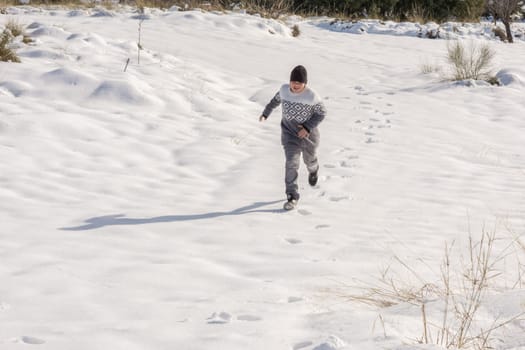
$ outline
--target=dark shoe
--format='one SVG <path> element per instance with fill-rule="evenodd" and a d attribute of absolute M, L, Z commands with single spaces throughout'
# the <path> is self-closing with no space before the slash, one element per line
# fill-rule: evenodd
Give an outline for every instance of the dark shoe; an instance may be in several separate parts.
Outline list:
<path fill-rule="evenodd" d="M 308 179 L 308 183 L 309 181 L 310 186 L 315 186 L 317 184 L 318 178 L 318 171 L 317 171 L 310 173 Z"/>
<path fill-rule="evenodd" d="M 288 200 L 288 201 L 284 203 L 283 208 L 285 210 L 293 210 L 296 206 L 298 201 L 295 199 L 292 198 Z"/>
<path fill-rule="evenodd" d="M 284 209 L 287 210 L 291 210 L 295 208 L 297 204 L 299 197 L 297 193 L 297 195 L 287 194 L 287 201 L 283 206 Z"/>

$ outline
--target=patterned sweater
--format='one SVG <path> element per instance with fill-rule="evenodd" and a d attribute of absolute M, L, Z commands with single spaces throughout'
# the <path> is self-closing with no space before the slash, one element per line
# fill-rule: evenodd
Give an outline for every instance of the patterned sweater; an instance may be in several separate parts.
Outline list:
<path fill-rule="evenodd" d="M 283 131 L 296 137 L 301 125 L 309 132 L 315 129 L 324 118 L 326 114 L 326 110 L 324 105 L 319 97 L 313 90 L 308 87 L 301 93 L 297 94 L 291 92 L 289 84 L 283 84 L 280 90 L 266 106 L 262 114 L 264 117 L 268 117 L 277 106 L 282 104 L 282 117 L 281 126 Z"/>

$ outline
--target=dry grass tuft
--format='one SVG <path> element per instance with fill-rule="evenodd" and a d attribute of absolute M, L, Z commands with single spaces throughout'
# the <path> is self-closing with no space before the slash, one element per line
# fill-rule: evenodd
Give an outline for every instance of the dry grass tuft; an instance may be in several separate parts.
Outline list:
<path fill-rule="evenodd" d="M 425 62 L 421 64 L 420 65 L 420 71 L 424 74 L 428 74 L 441 73 L 442 71 L 442 67 L 439 66 L 439 65 L 426 62 Z"/>
<path fill-rule="evenodd" d="M 495 52 L 488 44 L 476 45 L 472 42 L 468 48 L 460 41 L 456 41 L 454 42 L 448 42 L 447 49 L 447 60 L 452 69 L 452 75 L 451 80 L 458 81 L 471 79 L 478 80 L 488 80 L 492 77 L 490 72 L 493 59 L 495 56 Z"/>
<path fill-rule="evenodd" d="M 292 28 L 292 36 L 294 37 L 298 37 L 301 33 L 298 25 L 296 23 Z"/>
<path fill-rule="evenodd" d="M 346 296 L 350 300 L 382 308 L 404 303 L 415 305 L 421 310 L 422 334 L 414 338 L 416 343 L 433 344 L 448 348 L 467 349 L 473 348 L 483 350 L 491 349 L 492 336 L 494 331 L 524 317 L 525 312 L 518 312 L 515 316 L 504 319 L 495 319 L 489 327 L 480 328 L 478 324 L 479 312 L 482 307 L 484 299 L 494 281 L 504 273 L 496 268 L 509 254 L 510 247 L 516 246 L 516 239 L 498 255 L 495 254 L 495 232 L 484 232 L 477 243 L 470 237 L 467 257 L 462 259 L 460 265 L 453 264 L 451 257 L 451 247 L 445 246 L 445 254 L 441 264 L 439 282 L 433 283 L 427 282 L 420 276 L 407 264 L 397 257 L 395 258 L 417 283 L 407 282 L 390 271 L 390 267 L 383 272 L 377 284 L 365 286 L 363 294 Z M 442 315 L 439 320 L 435 320 L 435 313 L 429 314 L 428 310 L 433 308 L 435 312 L 436 305 L 443 305 Z M 521 249 L 514 250 L 514 254 L 523 254 L 525 250 L 522 243 Z M 521 269 L 518 278 L 522 279 Z M 521 287 L 521 283 L 513 285 Z"/>
<path fill-rule="evenodd" d="M 16 54 L 13 49 L 10 48 L 10 44 L 13 42 L 14 37 L 8 29 L 5 29 L 0 35 L 0 61 L 7 62 L 13 62 L 20 63 L 20 59 Z"/>
<path fill-rule="evenodd" d="M 22 25 L 20 23 L 13 19 L 9 19 L 5 25 L 5 29 L 9 30 L 14 37 L 20 36 L 24 35 L 24 29 Z"/>
<path fill-rule="evenodd" d="M 9 62 L 20 62 L 19 58 L 14 50 L 14 46 L 15 38 L 22 37 L 21 42 L 25 44 L 29 44 L 33 42 L 32 38 L 25 33 L 24 26 L 12 19 L 7 21 L 7 22 L 3 31 L 0 35 L 0 61 Z"/>

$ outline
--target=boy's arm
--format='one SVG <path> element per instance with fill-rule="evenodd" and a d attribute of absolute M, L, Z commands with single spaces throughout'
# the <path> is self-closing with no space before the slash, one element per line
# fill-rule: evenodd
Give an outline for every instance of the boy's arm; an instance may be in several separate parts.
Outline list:
<path fill-rule="evenodd" d="M 280 93 L 281 92 L 277 92 L 277 93 L 272 99 L 266 106 L 260 118 L 260 119 L 265 118 L 263 119 L 267 119 L 272 112 L 276 107 L 280 105 L 281 102 Z"/>
<path fill-rule="evenodd" d="M 304 123 L 303 122 L 303 127 L 309 132 L 313 129 L 317 127 L 325 117 L 327 112 L 325 107 L 323 103 L 319 101 L 314 107 L 314 111 L 312 117 L 309 119 Z"/>

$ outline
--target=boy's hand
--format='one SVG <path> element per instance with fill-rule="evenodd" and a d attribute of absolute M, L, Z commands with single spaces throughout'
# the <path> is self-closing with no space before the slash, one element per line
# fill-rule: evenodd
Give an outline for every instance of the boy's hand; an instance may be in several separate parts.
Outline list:
<path fill-rule="evenodd" d="M 266 120 L 268 118 L 263 115 L 262 114 L 259 118 L 260 123 L 261 122 Z"/>
<path fill-rule="evenodd" d="M 307 137 L 309 136 L 309 132 L 301 125 L 300 124 L 300 129 L 297 134 L 298 137 L 302 139 Z"/>

